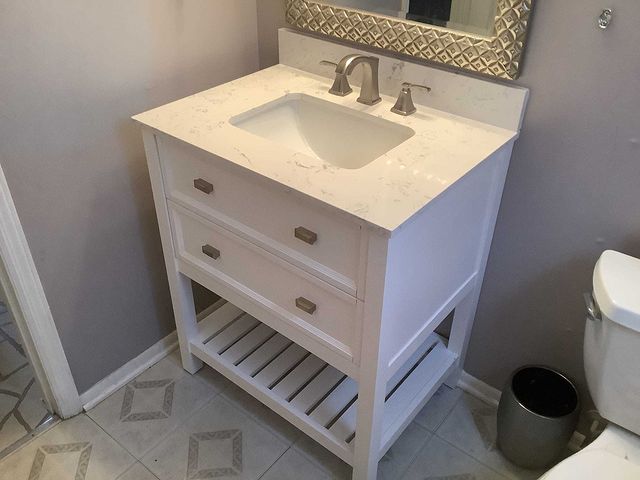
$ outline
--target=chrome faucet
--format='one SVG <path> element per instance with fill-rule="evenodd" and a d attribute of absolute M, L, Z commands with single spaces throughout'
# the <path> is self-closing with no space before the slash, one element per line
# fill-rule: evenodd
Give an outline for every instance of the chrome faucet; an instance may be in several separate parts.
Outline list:
<path fill-rule="evenodd" d="M 374 105 L 381 101 L 379 93 L 378 75 L 379 59 L 376 57 L 358 54 L 352 54 L 344 57 L 336 66 L 335 73 L 336 75 L 334 83 L 328 93 L 340 96 L 345 96 L 352 92 L 351 88 L 348 81 L 348 77 L 357 65 L 363 64 L 364 69 L 363 80 L 360 95 L 356 101 L 368 105 Z M 326 64 L 330 64 L 330 62 L 320 62 Z"/>

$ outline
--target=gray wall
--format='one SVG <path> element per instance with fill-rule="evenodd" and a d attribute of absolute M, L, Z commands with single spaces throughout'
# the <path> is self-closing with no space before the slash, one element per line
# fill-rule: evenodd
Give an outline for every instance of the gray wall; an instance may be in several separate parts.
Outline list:
<path fill-rule="evenodd" d="M 523 130 L 514 152 L 466 366 L 467 372 L 501 389 L 511 370 L 524 363 L 547 363 L 564 369 L 584 386 L 582 351 L 584 316 L 581 293 L 590 289 L 592 268 L 600 253 L 609 247 L 640 257 L 640 28 L 640 10 L 636 0 L 617 0 L 607 5 L 595 0 L 537 1 L 522 77 L 516 83 L 531 88 L 531 99 Z M 272 13 L 259 18 L 260 39 L 270 38 L 277 26 L 283 26 L 283 17 Z M 613 6 L 616 12 L 615 21 L 607 32 L 596 29 L 595 20 L 604 6 Z M 274 51 L 260 51 L 264 64 L 273 61 Z M 273 0 L 270 7 L 279 10 L 282 2 Z"/>
<path fill-rule="evenodd" d="M 469 372 L 501 388 L 511 370 L 524 363 L 541 362 L 560 367 L 584 384 L 582 354 L 584 319 L 582 292 L 590 290 L 593 266 L 603 249 L 615 249 L 640 257 L 640 52 L 640 11 L 637 0 L 617 0 L 606 5 L 595 0 L 538 1 L 523 73 L 518 83 L 531 88 L 531 99 L 522 134 L 514 151 L 466 367 Z M 604 6 L 616 9 L 615 21 L 608 31 L 600 31 L 594 23 Z"/>
<path fill-rule="evenodd" d="M 278 27 L 286 26 L 285 13 L 285 0 L 257 0 L 257 15 L 259 47 L 260 63 L 261 69 L 278 63 Z"/>
<path fill-rule="evenodd" d="M 140 134 L 129 117 L 133 114 L 255 71 L 258 66 L 256 0 L 109 0 L 70 0 L 56 3 L 49 0 L 0 0 L 0 161 L 6 175 L 80 393 L 174 330 L 169 294 Z"/>

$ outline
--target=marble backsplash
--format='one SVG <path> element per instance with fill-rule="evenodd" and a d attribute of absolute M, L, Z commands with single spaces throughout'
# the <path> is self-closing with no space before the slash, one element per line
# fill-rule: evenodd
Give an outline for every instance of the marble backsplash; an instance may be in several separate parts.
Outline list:
<path fill-rule="evenodd" d="M 399 58 L 383 55 L 376 52 L 372 55 L 380 57 L 380 66 L 379 77 L 381 94 L 396 97 L 400 91 L 402 82 L 406 81 L 431 87 L 431 92 L 427 93 L 415 88 L 412 92 L 415 103 L 508 129 L 519 131 L 528 96 L 528 89 L 502 82 L 486 80 L 464 73 L 445 70 L 422 63 L 413 62 Z M 279 31 L 279 47 L 280 63 L 328 78 L 333 78 L 333 67 L 319 64 L 322 59 L 337 62 L 346 55 L 352 53 L 372 53 L 358 47 L 319 37 L 282 27 Z M 361 84 L 359 66 L 349 81 L 356 88 Z"/>

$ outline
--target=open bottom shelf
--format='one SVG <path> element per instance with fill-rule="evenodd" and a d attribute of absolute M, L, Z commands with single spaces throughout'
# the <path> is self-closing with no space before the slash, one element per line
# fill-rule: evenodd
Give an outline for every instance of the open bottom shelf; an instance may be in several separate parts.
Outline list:
<path fill-rule="evenodd" d="M 356 426 L 358 383 L 351 378 L 232 304 L 226 303 L 198 323 L 198 336 L 190 342 L 192 353 L 221 373 L 348 463 L 353 465 L 353 448 Z M 455 364 L 456 357 L 448 351 L 440 337 L 434 334 L 388 382 L 383 421 L 383 439 L 379 454 L 382 456 L 444 380 Z"/>

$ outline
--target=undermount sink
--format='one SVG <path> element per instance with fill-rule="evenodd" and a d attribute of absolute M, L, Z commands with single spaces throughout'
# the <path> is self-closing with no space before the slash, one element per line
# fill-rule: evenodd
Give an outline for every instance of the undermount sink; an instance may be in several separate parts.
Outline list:
<path fill-rule="evenodd" d="M 229 121 L 232 125 L 259 136 L 279 143 L 289 148 L 324 161 L 341 168 L 356 169 L 363 167 L 416 134 L 413 130 L 402 125 L 304 94 L 288 94 L 281 98 L 234 117 Z"/>

